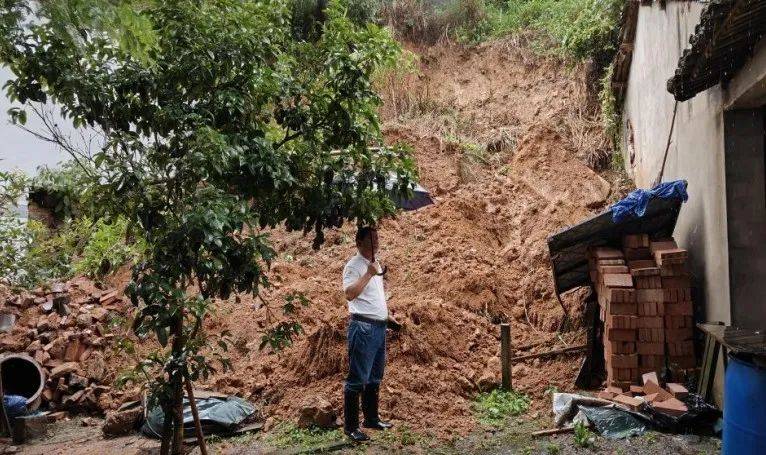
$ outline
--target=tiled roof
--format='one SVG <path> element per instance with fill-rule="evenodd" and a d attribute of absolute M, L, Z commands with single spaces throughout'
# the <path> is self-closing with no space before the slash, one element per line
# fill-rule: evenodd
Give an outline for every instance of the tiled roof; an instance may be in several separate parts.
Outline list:
<path fill-rule="evenodd" d="M 730 80 L 752 55 L 753 49 L 766 32 L 766 0 L 711 0 L 702 12 L 700 21 L 689 41 L 690 47 L 684 50 L 674 76 L 667 81 L 667 89 L 679 101 L 684 101 L 719 83 Z"/>

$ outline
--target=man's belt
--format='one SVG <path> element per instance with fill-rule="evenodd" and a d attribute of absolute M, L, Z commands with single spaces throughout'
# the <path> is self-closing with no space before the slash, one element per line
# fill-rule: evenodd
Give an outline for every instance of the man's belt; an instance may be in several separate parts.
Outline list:
<path fill-rule="evenodd" d="M 386 320 L 380 320 L 352 313 L 351 316 L 351 320 L 355 320 L 361 322 L 369 323 L 374 325 L 386 327 L 389 321 Z"/>

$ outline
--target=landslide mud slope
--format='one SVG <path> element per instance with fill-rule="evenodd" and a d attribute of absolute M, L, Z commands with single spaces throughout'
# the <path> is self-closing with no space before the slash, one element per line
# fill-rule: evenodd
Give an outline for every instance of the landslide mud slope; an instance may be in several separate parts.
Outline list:
<path fill-rule="evenodd" d="M 436 204 L 382 223 L 380 259 L 390 270 L 386 277 L 391 311 L 405 324 L 402 333 L 389 336 L 388 362 L 382 395 L 385 416 L 441 437 L 467 433 L 475 424 L 471 404 L 476 392 L 499 381 L 499 321 L 511 321 L 513 344 L 526 353 L 584 341 L 582 331 L 573 330 L 558 338 L 554 333 L 564 315 L 553 293 L 545 237 L 594 213 L 619 196 L 615 186 L 585 164 L 607 151 L 595 108 L 587 106 L 583 67 L 535 57 L 519 41 L 503 40 L 471 49 L 442 46 L 420 52 L 417 74 L 385 78 L 379 85 L 386 104 L 382 110 L 386 140 L 413 146 L 423 184 L 436 195 Z M 208 328 L 232 330 L 240 349 L 234 353 L 235 372 L 214 377 L 209 385 L 228 392 L 241 394 L 261 404 L 270 423 L 280 419 L 295 420 L 304 401 L 319 397 L 330 401 L 340 414 L 345 363 L 346 306 L 339 286 L 344 263 L 354 252 L 352 226 L 329 233 L 321 251 L 311 251 L 311 240 L 296 233 L 273 232 L 272 237 L 280 255 L 271 272 L 275 286 L 264 298 L 276 304 L 289 292 L 302 291 L 313 303 L 297 312 L 307 334 L 279 355 L 257 351 L 264 328 L 281 317 L 247 297 L 222 303 L 218 318 Z M 582 358 L 572 355 L 552 359 L 527 361 L 514 367 L 514 386 L 534 397 L 533 408 L 542 409 L 550 406 L 543 394 L 546 388 L 570 389 Z M 575 319 L 580 312 L 581 292 L 564 299 Z"/>

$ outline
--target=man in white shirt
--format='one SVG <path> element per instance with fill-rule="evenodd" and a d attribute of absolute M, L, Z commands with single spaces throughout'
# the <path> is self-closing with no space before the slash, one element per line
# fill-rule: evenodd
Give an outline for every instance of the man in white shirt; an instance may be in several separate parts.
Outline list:
<path fill-rule="evenodd" d="M 362 394 L 363 427 L 374 429 L 385 429 L 393 427 L 390 423 L 380 420 L 378 410 L 379 385 L 383 377 L 385 362 L 385 342 L 388 313 L 382 274 L 378 263 L 374 260 L 378 245 L 378 235 L 376 229 L 369 227 L 361 227 L 356 234 L 356 245 L 359 252 L 349 260 L 344 269 L 343 276 L 343 287 L 350 314 L 348 330 L 348 345 L 349 371 L 344 388 L 344 431 L 355 442 L 367 441 L 369 437 L 359 429 L 359 395 Z"/>

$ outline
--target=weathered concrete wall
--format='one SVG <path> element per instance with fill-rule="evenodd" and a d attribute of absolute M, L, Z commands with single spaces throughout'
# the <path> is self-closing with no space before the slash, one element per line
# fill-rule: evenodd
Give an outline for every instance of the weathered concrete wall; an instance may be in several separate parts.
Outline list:
<path fill-rule="evenodd" d="M 682 179 L 688 180 L 689 201 L 683 206 L 674 235 L 680 245 L 690 250 L 690 266 L 693 277 L 693 297 L 698 320 L 730 322 L 729 267 L 725 180 L 723 98 L 721 88 L 717 86 L 699 94 L 691 100 L 678 104 L 674 131 L 666 160 L 663 181 Z M 673 75 L 680 56 L 697 24 L 704 5 L 698 2 L 668 2 L 663 9 L 655 2 L 650 6 L 641 6 L 639 13 L 633 58 L 623 108 L 623 151 L 627 170 L 639 188 L 650 188 L 661 170 L 676 101 L 666 89 L 666 81 Z M 714 400 L 723 404 L 723 366 L 720 358 L 714 388 Z"/>
<path fill-rule="evenodd" d="M 699 320 L 730 321 L 730 310 L 724 148 L 723 99 L 721 88 L 717 86 L 699 94 L 691 100 L 678 104 L 675 127 L 662 180 L 684 179 L 688 181 L 689 201 L 683 206 L 675 232 L 675 237 L 681 246 L 689 249 L 691 269 L 694 277 L 694 298 Z M 655 1 L 653 5 L 640 7 L 632 65 L 623 110 L 625 167 L 638 187 L 649 188 L 661 170 L 673 114 L 675 99 L 666 89 L 666 81 L 673 75 L 680 56 L 697 24 L 704 5 L 698 2 L 668 2 L 664 10 Z"/>

